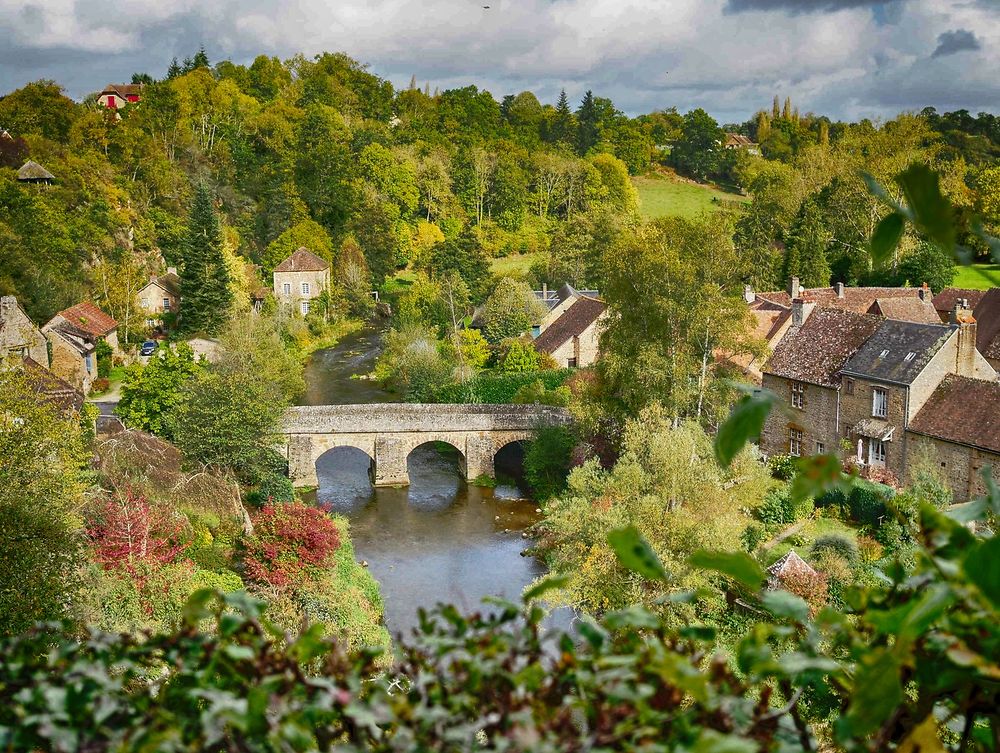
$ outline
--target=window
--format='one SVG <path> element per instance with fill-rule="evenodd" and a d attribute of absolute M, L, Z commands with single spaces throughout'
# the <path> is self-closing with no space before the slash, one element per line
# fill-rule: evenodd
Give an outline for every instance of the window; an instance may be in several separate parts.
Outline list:
<path fill-rule="evenodd" d="M 803 438 L 803 432 L 800 430 L 792 428 L 789 433 L 789 455 L 797 457 L 801 455 L 801 451 Z"/>
<path fill-rule="evenodd" d="M 531 333 L 533 338 L 537 338 L 540 334 L 541 329 L 540 325 L 533 325 L 531 329 Z"/>
<path fill-rule="evenodd" d="M 887 349 L 883 349 L 880 354 L 879 358 L 884 358 L 888 356 L 889 352 L 889 350 Z"/>
<path fill-rule="evenodd" d="M 845 384 L 845 394 L 850 395 L 854 395 L 855 380 L 847 377 Z"/>
<path fill-rule="evenodd" d="M 569 358 L 567 361 L 567 367 L 570 368 L 576 368 L 577 366 L 577 359 L 575 358 Z"/>
<path fill-rule="evenodd" d="M 300 306 L 301 313 L 304 315 L 308 314 L 310 309 L 310 301 L 301 301 Z"/>
<path fill-rule="evenodd" d="M 887 416 L 887 395 L 886 390 L 879 388 L 873 388 L 872 399 L 872 416 L 884 418 Z"/>
<path fill-rule="evenodd" d="M 869 464 L 876 466 L 885 466 L 886 462 L 886 449 L 883 441 L 872 438 L 869 441 Z"/>
<path fill-rule="evenodd" d="M 301 282 L 301 293 L 304 295 L 310 295 L 310 283 L 306 282 Z"/>
<path fill-rule="evenodd" d="M 904 358 L 904 362 L 908 362 L 912 361 L 916 354 L 915 352 L 909 352 Z"/>
<path fill-rule="evenodd" d="M 284 283 L 283 286 L 283 291 L 284 295 L 291 295 L 291 284 L 289 283 Z"/>
<path fill-rule="evenodd" d="M 804 409 L 804 396 L 805 384 L 798 382 L 791 382 L 791 405 L 796 408 L 800 409 Z"/>
<path fill-rule="evenodd" d="M 823 454 L 825 451 L 825 443 L 817 441 L 815 444 L 815 454 Z"/>
<path fill-rule="evenodd" d="M 166 297 L 165 296 L 162 300 L 163 308 L 164 311 L 170 311 L 171 308 L 170 299 Z"/>
<path fill-rule="evenodd" d="M 85 354 L 85 366 L 88 373 L 92 372 L 93 368 L 93 360 L 91 354 Z"/>

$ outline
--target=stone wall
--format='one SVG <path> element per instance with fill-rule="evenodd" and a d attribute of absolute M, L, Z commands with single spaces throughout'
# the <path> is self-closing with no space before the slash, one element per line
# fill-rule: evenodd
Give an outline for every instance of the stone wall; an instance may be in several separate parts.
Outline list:
<path fill-rule="evenodd" d="M 293 306 L 296 311 L 300 311 L 300 304 L 304 301 L 310 301 L 315 298 L 324 290 L 328 289 L 330 284 L 330 269 L 318 271 L 273 272 L 273 289 L 275 297 L 281 304 Z M 302 293 L 302 283 L 309 283 L 309 293 Z M 284 284 L 290 285 L 290 293 L 284 293 Z"/>
<path fill-rule="evenodd" d="M 768 455 L 788 454 L 790 432 L 793 428 L 802 432 L 802 455 L 817 453 L 817 443 L 822 443 L 822 452 L 837 452 L 839 443 L 838 428 L 838 390 L 804 382 L 804 407 L 800 409 L 791 406 L 791 380 L 765 373 L 762 378 L 762 386 L 778 395 L 778 402 L 767 418 L 761 438 L 761 450 Z"/>
<path fill-rule="evenodd" d="M 96 374 L 96 355 L 91 354 L 91 369 L 87 370 L 86 357 L 59 335 L 52 333 L 50 339 L 52 349 L 51 370 L 54 374 L 75 387 L 86 395 L 90 392 L 91 386 Z"/>
<path fill-rule="evenodd" d="M 1000 484 L 1000 455 L 911 432 L 907 432 L 909 459 L 913 460 L 921 450 L 927 451 L 952 490 L 955 502 L 964 502 L 985 494 L 986 486 L 981 474 L 983 468 L 990 466 L 993 480 Z"/>
<path fill-rule="evenodd" d="M 14 296 L 3 296 L 0 301 L 0 360 L 9 356 L 20 357 L 27 356 L 43 367 L 49 367 L 49 361 L 46 340 L 43 334 L 22 309 Z"/>

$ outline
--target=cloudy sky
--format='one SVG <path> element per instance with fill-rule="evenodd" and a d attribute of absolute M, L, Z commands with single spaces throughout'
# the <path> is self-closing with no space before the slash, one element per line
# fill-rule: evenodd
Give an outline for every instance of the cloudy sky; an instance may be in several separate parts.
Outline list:
<path fill-rule="evenodd" d="M 589 87 L 632 115 L 674 105 L 683 111 L 701 105 L 722 121 L 744 120 L 776 94 L 791 96 L 800 108 L 843 118 L 878 117 L 930 105 L 945 109 L 1000 112 L 1000 0 L 369 0 L 0 0 L 0 94 L 39 77 L 56 79 L 76 98 L 114 81 L 127 81 L 135 70 L 161 77 L 171 58 L 189 56 L 203 44 L 213 62 L 225 58 L 245 63 L 262 53 L 284 57 L 300 52 L 310 55 L 326 50 L 347 52 L 402 87 L 414 76 L 441 89 L 475 83 L 497 96 L 529 89 L 551 102 L 563 87 L 575 101 Z"/>

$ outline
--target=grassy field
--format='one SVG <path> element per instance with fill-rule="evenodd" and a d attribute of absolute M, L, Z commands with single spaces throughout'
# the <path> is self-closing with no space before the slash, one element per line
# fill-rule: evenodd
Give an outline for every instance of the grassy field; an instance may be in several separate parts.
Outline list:
<path fill-rule="evenodd" d="M 708 186 L 701 186 L 662 176 L 637 176 L 632 179 L 640 198 L 640 211 L 644 219 L 653 219 L 666 216 L 694 217 L 704 212 L 712 212 L 720 206 L 712 200 L 747 201 L 746 197 L 724 192 Z"/>
<path fill-rule="evenodd" d="M 954 287 L 973 289 L 987 289 L 993 287 L 1000 287 L 1000 264 L 974 264 L 974 265 L 958 267 L 952 283 Z"/>
<path fill-rule="evenodd" d="M 526 274 L 533 263 L 538 260 L 544 257 L 544 253 L 540 252 L 532 253 L 495 258 L 491 260 L 491 268 L 494 274 L 499 275 L 512 275 L 516 276 Z"/>

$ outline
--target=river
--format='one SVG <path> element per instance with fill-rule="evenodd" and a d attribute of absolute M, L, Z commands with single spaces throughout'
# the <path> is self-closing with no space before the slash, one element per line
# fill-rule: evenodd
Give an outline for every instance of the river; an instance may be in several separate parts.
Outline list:
<path fill-rule="evenodd" d="M 348 517 L 357 558 L 366 562 L 382 588 L 387 626 L 392 634 L 406 634 L 418 624 L 417 609 L 441 602 L 452 602 L 464 610 L 479 609 L 483 597 L 494 594 L 517 600 L 524 586 L 546 571 L 536 558 L 521 555 L 532 542 L 521 534 L 539 518 L 535 503 L 525 496 L 515 482 L 488 489 L 469 486 L 460 475 L 457 457 L 428 444 L 416 448 L 407 460 L 411 485 L 405 488 L 372 488 L 368 476 L 369 456 L 354 448 L 339 448 L 322 455 L 317 465 L 319 485 L 314 497 L 318 504 Z M 377 331 L 363 330 L 343 338 L 335 347 L 314 353 L 305 369 L 307 387 L 301 403 L 306 405 L 387 402 L 398 399 L 372 382 L 351 377 L 371 371 L 380 346 Z M 520 473 L 520 449 L 516 445 L 506 448 L 497 458 L 497 474 L 515 479 Z"/>

